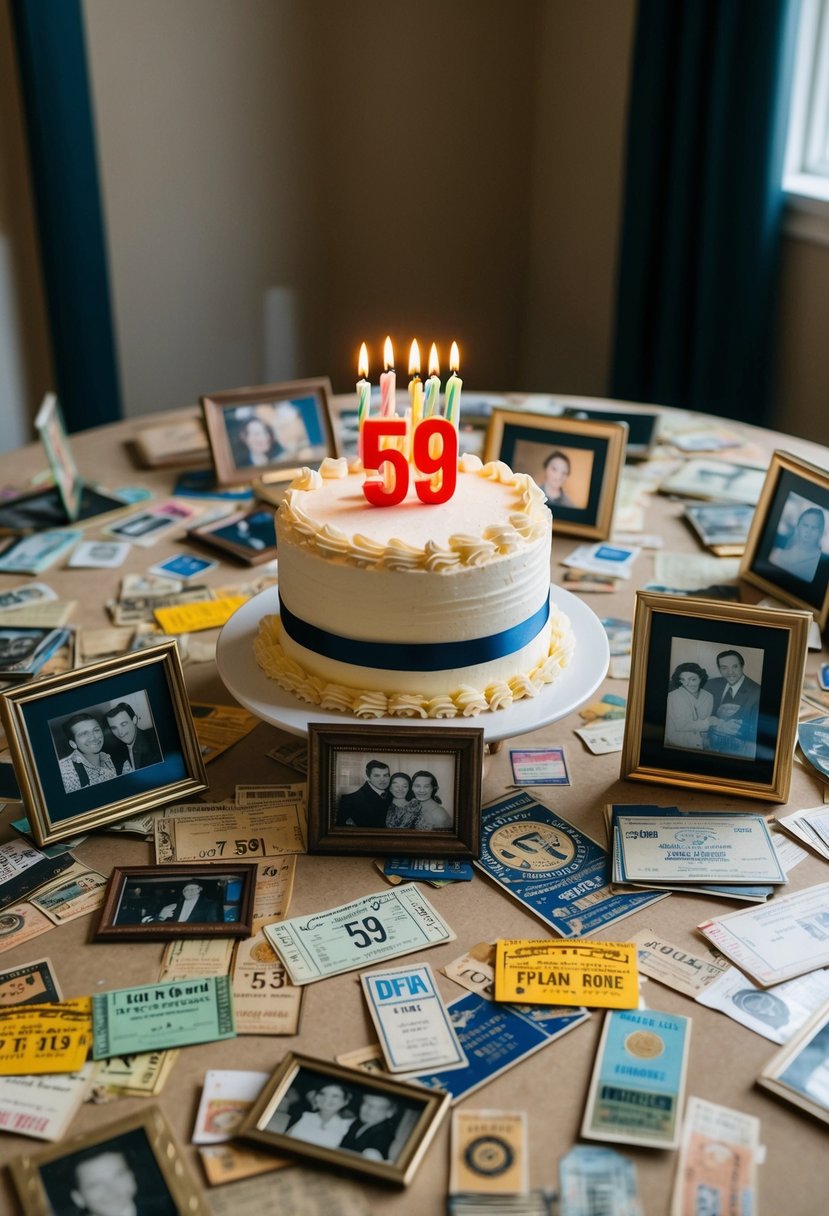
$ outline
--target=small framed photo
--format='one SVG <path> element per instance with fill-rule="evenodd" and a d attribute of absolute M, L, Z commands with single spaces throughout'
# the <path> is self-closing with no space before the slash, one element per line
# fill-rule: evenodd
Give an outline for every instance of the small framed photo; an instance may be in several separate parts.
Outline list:
<path fill-rule="evenodd" d="M 33 627 L 27 628 L 21 627 L 1 626 L 0 631 L 0 682 L 22 682 L 32 680 L 60 648 L 73 640 L 73 631 L 66 628 Z"/>
<path fill-rule="evenodd" d="M 401 1186 L 408 1185 L 450 1105 L 451 1095 L 374 1073 L 370 1074 L 324 1060 L 289 1052 L 266 1084 L 238 1132 L 240 1136 L 283 1154 L 295 1155 Z"/>
<path fill-rule="evenodd" d="M 782 451 L 776 451 L 773 455 L 747 541 L 739 576 L 786 603 L 811 610 L 822 630 L 829 620 L 829 472 Z"/>
<path fill-rule="evenodd" d="M 761 468 L 739 464 L 716 458 L 696 458 L 685 461 L 680 468 L 661 483 L 659 489 L 664 494 L 715 501 L 755 505 L 758 501 L 766 470 Z"/>
<path fill-rule="evenodd" d="M 187 534 L 189 539 L 233 557 L 249 565 L 256 565 L 277 558 L 277 546 L 274 513 L 271 509 L 260 508 L 251 511 L 241 512 L 206 525 L 190 529 Z"/>
<path fill-rule="evenodd" d="M 339 455 L 330 412 L 331 384 L 327 377 L 229 391 L 202 397 L 201 403 L 219 486 L 249 484 L 256 478 L 268 473 L 270 480 L 280 473 L 289 481 L 297 468 L 307 464 L 318 464 L 326 457 Z"/>
<path fill-rule="evenodd" d="M 563 416 L 572 418 L 624 422 L 628 425 L 626 458 L 638 460 L 647 459 L 655 443 L 657 427 L 660 415 L 656 413 L 633 410 L 622 411 L 613 409 L 604 409 L 599 407 L 570 405 L 564 408 Z"/>
<path fill-rule="evenodd" d="M 712 503 L 685 506 L 684 517 L 703 545 L 716 556 L 731 557 L 743 555 L 749 531 L 755 512 L 753 507 L 743 504 Z"/>
<path fill-rule="evenodd" d="M 629 697 L 622 754 L 621 777 L 696 788 L 720 793 L 781 802 L 788 797 L 810 618 L 807 612 L 772 609 L 637 591 L 635 601 Z"/>
<path fill-rule="evenodd" d="M 772 1058 L 762 1071 L 758 1079 L 760 1085 L 801 1108 L 825 1123 L 829 1123 L 829 1003 L 822 1006 L 793 1037 Z"/>
<path fill-rule="evenodd" d="M 181 865 L 114 867 L 110 880 L 96 933 L 96 940 L 155 940 L 184 937 L 252 937 L 253 902 L 257 868 L 255 864 L 233 863 L 211 865 Z"/>
<path fill-rule="evenodd" d="M 485 461 L 502 460 L 515 471 L 529 474 L 543 491 L 553 515 L 555 529 L 558 533 L 600 539 L 609 536 L 616 501 L 621 470 L 624 462 L 628 429 L 626 422 L 570 418 L 495 409 L 487 432 L 484 455 Z"/>
<path fill-rule="evenodd" d="M 158 1105 L 107 1124 L 94 1132 L 65 1139 L 37 1153 L 24 1152 L 10 1160 L 9 1166 L 24 1216 L 76 1216 L 80 1213 L 152 1213 L 156 1216 L 173 1216 L 186 1212 L 190 1216 L 209 1216 L 211 1211 L 191 1173 L 181 1149 Z"/>
<path fill-rule="evenodd" d="M 52 676 L 6 693 L 0 700 L 0 712 L 22 798 L 36 842 L 42 846 L 145 811 L 167 802 L 185 799 L 207 788 L 207 780 L 185 687 L 175 639 L 149 648 L 108 659 L 68 673 Z"/>
<path fill-rule="evenodd" d="M 308 852 L 474 858 L 478 856 L 483 753 L 483 729 L 454 726 L 430 731 L 412 727 L 385 728 L 360 725 L 327 726 L 313 723 L 309 725 Z"/>

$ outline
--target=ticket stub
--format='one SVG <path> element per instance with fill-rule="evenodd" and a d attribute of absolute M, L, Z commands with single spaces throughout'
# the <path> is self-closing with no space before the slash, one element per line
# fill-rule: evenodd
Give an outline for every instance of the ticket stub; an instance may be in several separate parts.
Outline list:
<path fill-rule="evenodd" d="M 221 627 L 226 623 L 237 609 L 247 602 L 246 597 L 234 596 L 194 603 L 154 609 L 154 617 L 165 633 L 172 635 Z"/>
<path fill-rule="evenodd" d="M 495 977 L 495 1000 L 500 1001 L 516 1001 L 527 1004 L 594 1006 L 633 1010 L 638 1004 L 638 975 L 636 946 L 632 943 L 581 940 L 572 942 L 516 939 L 497 941 Z"/>
<path fill-rule="evenodd" d="M 202 1165 L 209 1186 L 218 1186 L 274 1171 L 294 1164 L 293 1160 L 286 1158 L 280 1158 L 269 1152 L 242 1145 L 241 1142 L 201 1146 L 198 1150 Z M 263 1192 L 263 1202 L 269 1202 L 271 1197 L 270 1192 Z M 234 1206 L 234 1212 L 238 1213 L 238 1206 Z"/>
<path fill-rule="evenodd" d="M 510 749 L 510 758 L 514 785 L 569 785 L 569 779 L 563 747 L 549 748 Z"/>
<path fill-rule="evenodd" d="M 48 959 L 40 959 L 13 969 L 0 972 L 0 1007 L 61 1002 L 62 997 L 56 976 Z"/>
<path fill-rule="evenodd" d="M 447 882 L 471 881 L 474 876 L 474 868 L 470 862 L 451 858 L 439 859 L 400 857 L 391 857 L 386 859 L 383 865 L 384 877 L 425 881 L 433 885 L 444 886 Z"/>
<path fill-rule="evenodd" d="M 409 884 L 365 897 L 309 916 L 293 918 L 277 924 L 265 926 L 264 932 L 281 957 L 294 984 L 305 984 L 380 961 L 454 940 L 455 934 L 423 895 Z"/>
<path fill-rule="evenodd" d="M 108 880 L 103 874 L 89 869 L 81 863 L 76 862 L 57 879 L 43 887 L 31 897 L 31 903 L 58 926 L 94 912 L 102 905 Z"/>
<path fill-rule="evenodd" d="M 647 1010 L 610 1010 L 606 1016 L 589 1090 L 581 1132 L 583 1138 L 665 1148 L 677 1148 L 680 1116 L 685 1081 L 691 1020 L 681 1016 Z"/>
<path fill-rule="evenodd" d="M 258 862 L 254 896 L 253 919 L 252 927 L 254 934 L 258 934 L 264 926 L 286 916 L 289 909 L 293 890 L 296 866 L 296 855 L 285 856 Z"/>
<path fill-rule="evenodd" d="M 168 861 L 183 862 L 221 862 L 229 859 L 250 861 L 304 852 L 304 841 L 299 807 L 295 804 L 283 808 L 263 807 L 244 810 L 235 808 L 223 811 L 213 810 L 205 814 L 170 815 L 156 822 L 157 860 L 162 864 Z"/>
<path fill-rule="evenodd" d="M 14 948 L 55 927 L 52 921 L 29 903 L 25 902 L 0 910 L 0 953 Z"/>
<path fill-rule="evenodd" d="M 463 955 L 447 964 L 441 969 L 443 974 L 467 990 L 483 996 L 487 1000 L 494 1000 L 494 976 L 496 943 L 481 942 L 472 947 Z"/>
<path fill-rule="evenodd" d="M 238 706 L 220 705 L 197 702 L 190 703 L 204 764 L 212 761 L 259 725 L 260 721 L 256 716 Z"/>
<path fill-rule="evenodd" d="M 0 845 L 0 909 L 23 900 L 48 881 L 69 869 L 73 863 L 73 858 L 64 856 L 49 857 L 25 840 L 13 840 Z"/>
<path fill-rule="evenodd" d="M 237 806 L 244 807 L 266 803 L 274 803 L 278 804 L 284 801 L 296 802 L 304 802 L 307 790 L 306 782 L 275 785 L 271 784 L 236 784 L 235 801 Z"/>
<path fill-rule="evenodd" d="M 644 1216 L 640 1205 L 635 1167 L 632 1162 L 615 1151 L 604 1147 L 577 1145 L 559 1161 L 559 1216 Z M 701 1209 L 696 1216 L 703 1216 Z"/>
<path fill-rule="evenodd" d="M 760 1126 L 758 1118 L 691 1096 L 688 1101 L 672 1200 L 671 1216 L 697 1216 L 703 1210 L 714 1213 L 738 1213 L 742 1216 L 756 1216 L 757 1180 L 757 1159 Z"/>
<path fill-rule="evenodd" d="M 117 990 L 93 995 L 93 1057 L 97 1059 L 138 1052 L 163 1049 L 236 1037 L 228 976 L 220 976 L 188 981 L 176 981 Z"/>
<path fill-rule="evenodd" d="M 639 969 L 649 977 L 694 999 L 710 985 L 730 969 L 730 965 L 717 951 L 710 947 L 707 957 L 702 957 L 677 947 L 649 929 L 642 929 L 631 938 L 637 948 Z"/>
<path fill-rule="evenodd" d="M 625 727 L 625 722 L 624 718 L 613 720 L 608 720 L 595 725 L 578 729 L 575 732 L 594 755 L 608 754 L 622 750 Z"/>
<path fill-rule="evenodd" d="M 248 1111 L 259 1095 L 270 1074 L 266 1072 L 239 1070 L 210 1069 L 205 1073 L 204 1084 L 191 1142 L 198 1145 L 223 1143 L 234 1136 Z"/>
<path fill-rule="evenodd" d="M 527 1116 L 525 1112 L 489 1110 L 455 1110 L 452 1114 L 451 1137 L 451 1166 L 449 1190 L 452 1194 L 458 1193 L 495 1195 L 526 1194 L 528 1186 Z"/>
<path fill-rule="evenodd" d="M 434 981 L 434 977 L 428 963 L 374 971 L 360 977 L 371 1016 L 376 1028 L 389 1072 L 398 1073 L 466 1066 L 467 1060 Z"/>
<path fill-rule="evenodd" d="M 701 924 L 697 927 L 713 945 L 762 986 L 767 987 L 829 965 L 829 939 L 826 934 L 827 900 L 829 896 L 829 883 L 822 883 L 791 894 L 777 897 L 767 905 L 740 910 Z"/>
<path fill-rule="evenodd" d="M 160 1093 L 179 1054 L 177 1050 L 162 1050 L 121 1056 L 95 1062 L 92 1081 L 91 1100 L 98 1105 L 119 1097 L 149 1097 Z"/>
<path fill-rule="evenodd" d="M 31 1006 L 11 1006 L 0 1010 L 0 1075 L 15 1075 L 76 1072 L 84 1065 L 91 1041 L 91 999 L 85 997 L 58 1003 L 48 1003 Z"/>
<path fill-rule="evenodd" d="M 225 975 L 229 973 L 232 961 L 235 943 L 233 939 L 211 938 L 174 939 L 164 948 L 158 979 L 163 982 L 167 981 Z"/>
<path fill-rule="evenodd" d="M 238 944 L 232 972 L 232 991 L 237 1034 L 278 1035 L 295 1035 L 298 1031 L 302 1005 L 303 989 L 291 983 L 284 966 L 267 939 L 261 933 Z"/>
<path fill-rule="evenodd" d="M 0 1077 L 0 1131 L 50 1141 L 63 1137 L 80 1107 L 88 1090 L 94 1065 L 90 1060 L 79 1072 L 69 1073 Z"/>

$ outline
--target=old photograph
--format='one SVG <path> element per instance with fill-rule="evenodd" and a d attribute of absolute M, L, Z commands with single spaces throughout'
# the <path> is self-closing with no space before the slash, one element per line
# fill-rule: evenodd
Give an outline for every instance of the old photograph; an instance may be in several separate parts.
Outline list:
<path fill-rule="evenodd" d="M 164 757 L 155 727 L 146 689 L 126 695 L 122 700 L 97 703 L 68 715 L 50 720 L 49 724 L 64 790 L 68 794 L 162 762 Z"/>
<path fill-rule="evenodd" d="M 718 648 L 717 643 L 675 637 L 671 650 L 671 667 L 667 702 L 664 741 L 665 747 L 713 751 L 753 760 L 756 754 L 763 657 L 763 652 L 754 647 Z"/>

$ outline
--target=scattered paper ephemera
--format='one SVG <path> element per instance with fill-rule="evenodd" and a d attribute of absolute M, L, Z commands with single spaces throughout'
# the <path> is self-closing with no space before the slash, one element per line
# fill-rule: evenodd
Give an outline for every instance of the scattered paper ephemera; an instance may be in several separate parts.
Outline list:
<path fill-rule="evenodd" d="M 93 1059 L 98 1059 L 144 1051 L 156 1050 L 235 1037 L 232 1002 L 228 977 L 221 976 L 115 990 L 93 995 Z"/>
<path fill-rule="evenodd" d="M 527 1117 L 524 1111 L 474 1110 L 455 1110 L 452 1114 L 451 1137 L 451 1159 L 449 1189 L 450 1194 L 511 1195 L 527 1193 L 529 1183 Z"/>
<path fill-rule="evenodd" d="M 776 1043 L 787 1043 L 829 998 L 829 970 L 823 969 L 762 989 L 752 984 L 737 968 L 729 967 L 725 973 L 696 997 L 698 1003 L 720 1011 L 751 1030 Z"/>
<path fill-rule="evenodd" d="M 644 1216 L 639 1202 L 636 1172 L 633 1162 L 613 1150 L 601 1147 L 577 1145 L 561 1158 L 559 1164 L 559 1216 L 593 1216 L 603 1212 L 610 1216 Z"/>
<path fill-rule="evenodd" d="M 160 864 L 191 862 L 211 863 L 232 860 L 257 861 L 306 851 L 299 807 L 295 804 L 280 808 L 265 805 L 247 810 L 241 810 L 228 803 L 217 804 L 183 804 L 166 809 L 165 817 L 155 820 L 156 861 Z"/>
<path fill-rule="evenodd" d="M 428 964 L 417 964 L 370 972 L 361 976 L 363 992 L 383 1051 L 389 1073 L 411 1073 L 425 1069 L 440 1070 L 466 1066 L 468 1062 L 446 1010 Z"/>
<path fill-rule="evenodd" d="M 618 752 L 622 750 L 625 728 L 625 718 L 605 719 L 594 724 L 575 730 L 576 734 L 594 755 L 600 755 Z"/>
<path fill-rule="evenodd" d="M 496 948 L 495 1000 L 547 1005 L 569 1005 L 623 1009 L 636 1009 L 639 1000 L 636 946 L 631 943 L 602 942 L 582 939 L 574 942 L 519 940 L 498 940 Z"/>
<path fill-rule="evenodd" d="M 0 1076 L 0 1131 L 47 1141 L 54 1141 L 63 1138 L 88 1093 L 95 1066 L 90 1060 L 79 1071 L 67 1073 L 45 1073 L 41 1075 Z"/>
<path fill-rule="evenodd" d="M 274 1035 L 294 1035 L 298 1033 L 304 988 L 292 984 L 282 963 L 262 932 L 253 937 L 238 943 L 233 966 L 231 981 L 235 1021 L 237 1034 Z"/>
<path fill-rule="evenodd" d="M 475 945 L 458 958 L 445 965 L 442 969 L 443 974 L 468 991 L 478 994 L 489 1000 L 494 1000 L 494 976 L 496 943 L 483 942 Z"/>
<path fill-rule="evenodd" d="M 18 904 L 6 907 L 0 913 L 0 953 L 13 949 L 54 928 L 54 923 L 26 901 Z"/>
<path fill-rule="evenodd" d="M 0 1076 L 35 1074 L 70 1073 L 80 1070 L 86 1060 L 91 1039 L 91 998 L 85 997 L 58 1003 L 48 1003 L 31 1006 L 9 1006 L 0 1010 Z"/>
<path fill-rule="evenodd" d="M 200 702 L 191 702 L 190 706 L 204 763 L 208 764 L 248 734 L 260 724 L 260 719 L 246 710 L 238 706 L 208 704 Z"/>
<path fill-rule="evenodd" d="M 62 998 L 60 987 L 49 960 L 45 958 L 30 962 L 8 970 L 0 971 L 0 1007 L 29 1005 L 60 1002 Z"/>
<path fill-rule="evenodd" d="M 631 939 L 637 947 L 639 969 L 647 976 L 685 995 L 695 999 L 726 972 L 731 970 L 730 965 L 717 951 L 709 948 L 707 959 L 673 945 L 652 930 L 646 928 L 633 935 Z"/>
<path fill-rule="evenodd" d="M 258 1097 L 270 1074 L 266 1072 L 235 1070 L 218 1070 L 210 1069 L 205 1073 L 203 1089 L 191 1142 L 198 1145 L 223 1143 L 234 1136 L 248 1111 Z"/>
<path fill-rule="evenodd" d="M 264 933 L 284 962 L 293 983 L 301 985 L 364 966 L 453 940 L 455 934 L 423 895 L 414 886 L 406 886 L 366 896 L 346 904 L 317 913 L 312 919 L 298 917 L 265 927 Z"/>
<path fill-rule="evenodd" d="M 829 883 L 823 883 L 786 895 L 777 896 L 771 904 L 743 909 L 705 922 L 697 927 L 713 945 L 764 988 L 829 965 L 829 911 L 826 906 L 829 895 Z"/>
<path fill-rule="evenodd" d="M 222 627 L 238 608 L 247 601 L 245 597 L 234 596 L 168 607 L 156 607 L 153 611 L 154 617 L 166 634 L 173 635 Z"/>
<path fill-rule="evenodd" d="M 678 1143 L 679 1120 L 683 1099 L 691 1023 L 690 1019 L 673 1014 L 639 1010 L 611 1010 L 606 1015 L 592 1075 L 581 1132 L 583 1138 L 624 1143 L 646 1147 L 676 1148 Z"/>
<path fill-rule="evenodd" d="M 153 1097 L 161 1092 L 178 1057 L 178 1050 L 161 1050 L 122 1056 L 115 1056 L 110 1059 L 94 1062 L 92 1080 L 88 1100 L 96 1104 L 103 1104 L 124 1097 Z"/>
<path fill-rule="evenodd" d="M 580 545 L 563 561 L 564 565 L 597 574 L 626 579 L 631 577 L 633 564 L 641 550 L 636 546 L 614 545 L 605 542 L 591 545 Z"/>
<path fill-rule="evenodd" d="M 691 1096 L 687 1103 L 671 1209 L 672 1216 L 699 1216 L 701 1196 L 705 1196 L 706 1210 L 712 1213 L 738 1213 L 742 1216 L 757 1216 L 757 1175 L 760 1123 L 755 1117 Z"/>
<path fill-rule="evenodd" d="M 527 785 L 569 785 L 570 783 L 563 747 L 539 748 L 511 749 L 509 754 L 513 777 L 513 783 L 518 786 Z"/>

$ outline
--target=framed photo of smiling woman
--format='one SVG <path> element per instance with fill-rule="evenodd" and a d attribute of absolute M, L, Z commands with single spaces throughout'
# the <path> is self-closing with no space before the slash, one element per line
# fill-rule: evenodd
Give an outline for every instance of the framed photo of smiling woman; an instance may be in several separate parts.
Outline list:
<path fill-rule="evenodd" d="M 36 843 L 47 844 L 203 791 L 208 783 L 186 693 L 176 643 L 172 640 L 146 650 L 135 652 L 32 683 L 0 697 L 0 711 L 22 797 Z"/>
<path fill-rule="evenodd" d="M 762 608 L 637 591 L 634 612 L 629 701 L 623 743 L 621 777 L 781 802 L 788 796 L 810 616 L 807 612 Z"/>
<path fill-rule="evenodd" d="M 822 630 L 829 620 L 829 472 L 783 451 L 776 451 L 773 455 L 747 540 L 739 576 L 784 602 L 811 610 Z"/>

